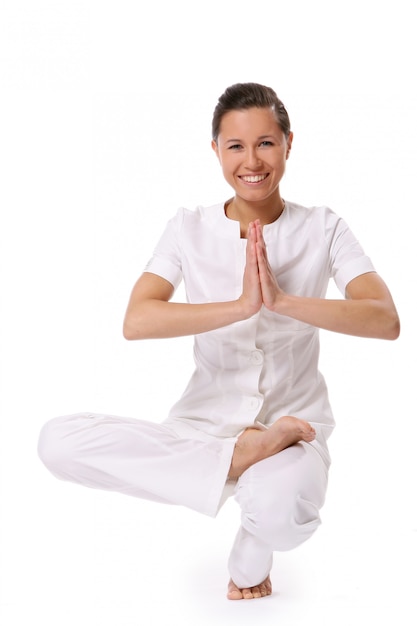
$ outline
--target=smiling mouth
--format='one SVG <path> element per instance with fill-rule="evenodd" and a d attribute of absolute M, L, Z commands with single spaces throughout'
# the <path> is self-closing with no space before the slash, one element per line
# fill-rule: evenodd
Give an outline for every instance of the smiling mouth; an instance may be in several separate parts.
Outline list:
<path fill-rule="evenodd" d="M 262 174 L 258 175 L 245 175 L 239 176 L 240 179 L 247 183 L 257 183 L 261 182 L 266 179 L 269 175 L 270 174 Z"/>

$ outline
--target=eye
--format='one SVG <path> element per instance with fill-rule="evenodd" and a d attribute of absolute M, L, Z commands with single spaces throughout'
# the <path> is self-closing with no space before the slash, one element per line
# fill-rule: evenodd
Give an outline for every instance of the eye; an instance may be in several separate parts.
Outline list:
<path fill-rule="evenodd" d="M 228 147 L 230 148 L 227 149 L 234 151 L 241 149 L 243 147 L 239 144 L 234 144 Z"/>
<path fill-rule="evenodd" d="M 264 147 L 268 147 L 273 146 L 273 143 L 270 141 L 268 140 L 266 140 L 261 142 L 260 146 Z"/>

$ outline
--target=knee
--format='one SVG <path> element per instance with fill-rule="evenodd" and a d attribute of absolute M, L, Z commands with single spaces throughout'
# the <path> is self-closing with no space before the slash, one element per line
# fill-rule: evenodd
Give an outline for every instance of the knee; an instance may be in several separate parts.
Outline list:
<path fill-rule="evenodd" d="M 71 448 L 71 438 L 67 437 L 65 425 L 66 418 L 57 417 L 47 422 L 43 427 L 40 433 L 38 443 L 38 454 L 40 459 L 47 468 L 55 475 L 59 477 L 65 477 L 65 468 L 73 455 Z"/>
<path fill-rule="evenodd" d="M 262 503 L 257 509 L 255 514 L 246 514 L 243 524 L 248 530 L 269 545 L 272 550 L 285 551 L 294 549 L 312 536 L 321 523 L 318 507 L 314 503 L 297 495 L 291 502 L 282 502 Z"/>

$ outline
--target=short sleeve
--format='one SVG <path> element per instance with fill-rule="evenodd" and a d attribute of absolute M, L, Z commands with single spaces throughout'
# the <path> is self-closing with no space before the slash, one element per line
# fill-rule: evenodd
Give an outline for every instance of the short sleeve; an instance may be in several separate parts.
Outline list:
<path fill-rule="evenodd" d="M 345 296 L 346 287 L 351 280 L 362 274 L 375 271 L 374 265 L 371 260 L 365 253 L 362 247 L 344 220 L 332 213 L 333 219 L 333 224 L 330 230 L 331 235 L 330 250 L 331 275 L 341 293 Z"/>
<path fill-rule="evenodd" d="M 181 208 L 175 216 L 168 222 L 162 235 L 154 250 L 153 255 L 144 268 L 144 272 L 149 272 L 160 276 L 170 282 L 176 289 L 182 280 L 182 274 L 181 251 L 179 240 L 179 235 L 183 218 L 183 211 Z"/>

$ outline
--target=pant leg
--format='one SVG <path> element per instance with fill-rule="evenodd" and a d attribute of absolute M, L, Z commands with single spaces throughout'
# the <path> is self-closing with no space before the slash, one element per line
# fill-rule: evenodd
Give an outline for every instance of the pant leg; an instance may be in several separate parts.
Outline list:
<path fill-rule="evenodd" d="M 56 477 L 90 487 L 118 492 L 155 501 L 182 505 L 214 517 L 225 499 L 224 491 L 234 447 L 234 441 L 211 438 L 205 441 L 181 437 L 170 427 L 141 420 L 86 413 L 56 418 L 46 423 L 40 434 L 38 452 L 42 461 Z"/>
<path fill-rule="evenodd" d="M 327 484 L 328 464 L 312 445 L 301 442 L 273 456 L 251 466 L 240 478 L 237 484 L 235 497 L 241 508 L 241 524 L 229 560 L 229 570 L 232 579 L 238 587 L 243 588 L 257 585 L 267 577 L 272 567 L 273 552 L 293 549 L 305 541 L 313 534 L 320 524 L 319 510 L 324 503 Z"/>

